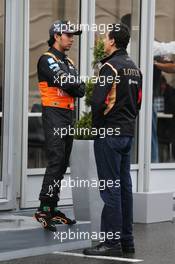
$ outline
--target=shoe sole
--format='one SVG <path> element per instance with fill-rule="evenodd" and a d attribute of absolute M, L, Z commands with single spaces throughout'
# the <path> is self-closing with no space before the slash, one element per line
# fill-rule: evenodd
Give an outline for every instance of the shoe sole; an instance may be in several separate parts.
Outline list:
<path fill-rule="evenodd" d="M 48 230 L 52 232 L 56 232 L 57 230 L 55 226 L 49 226 L 49 225 L 45 219 L 41 217 L 39 218 L 35 216 L 33 216 L 33 220 L 34 219 L 41 224 L 42 228 L 46 230 Z"/>
<path fill-rule="evenodd" d="M 116 257 L 122 257 L 123 255 L 123 253 L 121 252 L 111 252 L 101 253 L 103 252 L 95 253 L 89 253 L 85 251 L 83 251 L 84 256 L 85 255 L 96 256 L 101 256 Z"/>
<path fill-rule="evenodd" d="M 126 254 L 135 254 L 135 250 L 123 250 L 123 253 Z"/>
<path fill-rule="evenodd" d="M 130 254 L 128 253 L 134 254 L 135 252 L 135 248 L 122 248 L 123 253 L 128 254 L 126 253 Z"/>
<path fill-rule="evenodd" d="M 76 224 L 76 221 L 74 220 L 71 221 L 71 223 L 68 223 L 68 220 L 60 217 L 55 217 L 51 219 L 54 223 L 55 221 L 55 224 L 59 224 L 72 225 Z"/>

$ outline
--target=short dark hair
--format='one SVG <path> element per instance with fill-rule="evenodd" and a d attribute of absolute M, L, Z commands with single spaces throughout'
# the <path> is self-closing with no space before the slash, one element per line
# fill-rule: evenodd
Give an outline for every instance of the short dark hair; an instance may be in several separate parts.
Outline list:
<path fill-rule="evenodd" d="M 127 14 L 123 16 L 122 15 L 121 21 L 122 23 L 128 26 L 130 32 L 131 30 L 131 14 L 129 13 Z"/>
<path fill-rule="evenodd" d="M 55 42 L 55 40 L 54 36 L 50 36 L 50 39 L 46 42 L 48 42 L 48 46 L 51 47 L 52 47 Z"/>
<path fill-rule="evenodd" d="M 122 24 L 112 24 L 112 30 L 109 32 L 108 37 L 109 35 L 109 39 L 113 39 L 115 40 L 115 44 L 117 48 L 122 48 L 127 49 L 128 44 L 130 39 L 130 35 L 128 27 L 124 24 L 120 23 Z"/>
<path fill-rule="evenodd" d="M 53 34 L 52 36 L 50 36 L 49 40 L 47 42 L 49 47 L 52 47 L 53 46 L 55 42 L 55 38 Z M 61 34 L 57 34 L 59 33 L 56 34 L 61 36 Z"/>

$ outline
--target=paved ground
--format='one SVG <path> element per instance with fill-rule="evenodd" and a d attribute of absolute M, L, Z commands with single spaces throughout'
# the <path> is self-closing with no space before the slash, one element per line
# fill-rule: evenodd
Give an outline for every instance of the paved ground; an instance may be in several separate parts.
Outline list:
<path fill-rule="evenodd" d="M 133 261 L 115 260 L 95 259 L 83 258 L 80 256 L 74 256 L 75 253 L 81 254 L 81 251 L 73 251 L 69 252 L 73 255 L 69 256 L 56 254 L 43 255 L 41 256 L 24 258 L 8 261 L 0 262 L 0 264 L 66 264 L 80 264 L 78 263 L 87 264 L 112 264 L 133 263 L 137 259 L 142 259 L 145 261 L 137 263 L 152 264 L 175 264 L 175 223 L 165 222 L 166 223 L 144 225 L 146 224 L 137 224 L 134 228 L 135 232 L 136 244 L 136 252 L 135 256 L 127 256 L 128 258 L 132 258 Z"/>

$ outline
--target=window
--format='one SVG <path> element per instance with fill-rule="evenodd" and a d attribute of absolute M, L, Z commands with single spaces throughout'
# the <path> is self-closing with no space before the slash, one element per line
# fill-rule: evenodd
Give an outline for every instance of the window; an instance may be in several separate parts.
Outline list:
<path fill-rule="evenodd" d="M 152 152 L 151 159 L 152 163 L 158 163 L 175 162 L 175 43 L 174 45 L 174 50 L 169 50 L 168 46 L 165 46 L 163 50 L 160 45 L 159 50 L 155 49 L 158 53 L 154 53 L 154 61 L 158 62 L 158 64 L 154 64 L 153 77 L 153 88 L 152 121 Z M 175 2 L 171 0 L 165 3 L 165 1 L 161 0 L 156 0 L 155 25 L 155 41 L 162 43 L 163 42 L 167 43 L 171 41 L 175 41 Z M 169 63 L 174 64 L 174 73 L 166 73 L 166 68 L 160 68 L 160 65 L 166 66 Z M 154 48 L 159 44 L 154 44 Z"/>
<path fill-rule="evenodd" d="M 53 22 L 59 19 L 64 19 L 68 20 L 72 23 L 79 24 L 79 0 L 30 0 L 30 61 L 29 84 L 29 120 L 28 143 L 28 168 L 42 168 L 46 167 L 44 136 L 42 127 L 41 112 L 41 105 L 40 96 L 38 88 L 37 71 L 37 62 L 39 58 L 44 52 L 48 50 L 47 41 L 49 37 L 49 28 Z M 74 44 L 68 55 L 75 63 L 78 67 L 78 52 L 79 46 L 78 37 L 74 39 Z"/>
<path fill-rule="evenodd" d="M 96 0 L 96 15 L 95 19 L 99 29 L 99 24 L 103 24 L 107 25 L 113 23 L 120 23 L 122 18 L 122 22 L 126 24 L 130 28 L 131 32 L 131 40 L 128 46 L 128 52 L 137 65 L 139 65 L 139 48 L 140 42 L 139 44 L 140 36 L 140 1 L 138 0 L 134 1 L 126 0 L 111 0 L 109 5 L 109 2 L 104 0 Z M 136 134 L 134 139 L 134 143 L 132 149 L 131 157 L 131 161 L 133 164 L 138 162 L 137 161 L 137 152 L 138 143 L 137 145 L 138 137 L 138 133 L 137 129 L 138 125 L 136 125 Z M 100 37 L 100 33 L 99 35 L 96 35 L 96 37 Z M 102 29 L 100 32 L 103 33 Z M 101 36 L 103 37 L 102 33 Z"/>

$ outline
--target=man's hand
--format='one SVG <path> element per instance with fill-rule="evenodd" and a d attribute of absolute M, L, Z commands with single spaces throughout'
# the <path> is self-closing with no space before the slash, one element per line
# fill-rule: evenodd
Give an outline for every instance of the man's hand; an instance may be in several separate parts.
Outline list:
<path fill-rule="evenodd" d="M 77 76 L 69 74 L 66 72 L 60 69 L 55 76 L 55 78 L 54 83 L 60 88 L 64 91 L 68 93 L 70 95 L 74 97 L 83 97 L 85 93 L 85 83 L 81 81 L 80 77 L 77 74 Z"/>

